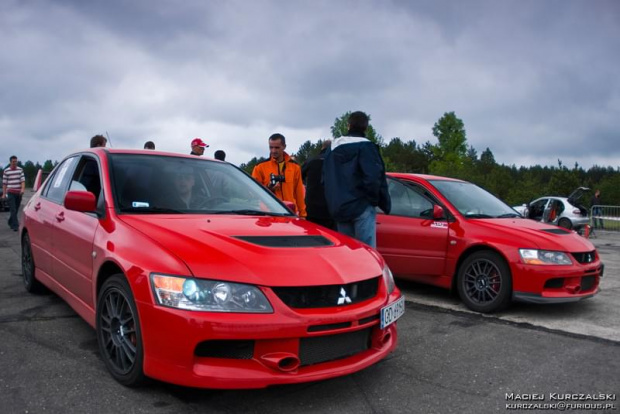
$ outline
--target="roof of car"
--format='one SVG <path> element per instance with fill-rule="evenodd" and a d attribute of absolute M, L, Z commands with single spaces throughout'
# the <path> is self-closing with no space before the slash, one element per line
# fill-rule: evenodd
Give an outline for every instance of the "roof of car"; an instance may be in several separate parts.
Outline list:
<path fill-rule="evenodd" d="M 436 180 L 455 181 L 462 182 L 463 180 L 447 177 L 432 175 L 422 174 L 406 173 L 388 172 L 387 175 L 393 177 L 397 178 L 410 179 L 420 179 L 429 181 L 430 180 Z"/>

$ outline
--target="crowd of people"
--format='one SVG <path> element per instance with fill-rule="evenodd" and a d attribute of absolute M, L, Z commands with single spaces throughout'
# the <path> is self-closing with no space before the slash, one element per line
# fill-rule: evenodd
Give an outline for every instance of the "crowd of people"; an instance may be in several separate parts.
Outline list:
<path fill-rule="evenodd" d="M 252 173 L 253 178 L 268 189 L 278 198 L 289 205 L 299 217 L 355 238 L 371 246 L 376 247 L 375 225 L 376 207 L 380 208 L 386 213 L 390 213 L 390 198 L 388 193 L 385 166 L 380 154 L 378 146 L 365 137 L 370 118 L 365 113 L 357 111 L 351 114 L 348 120 L 348 135 L 324 142 L 320 153 L 307 161 L 302 168 L 286 151 L 286 137 L 278 132 L 268 138 L 269 156 L 267 160 L 256 165 Z M 25 187 L 25 177 L 16 156 L 10 156 L 10 166 L 3 171 L 3 197 L 7 198 L 10 209 L 8 224 L 12 230 L 17 231 L 19 226 L 18 213 Z M 193 174 L 179 174 L 176 184 L 180 190 L 177 204 L 189 207 L 201 204 L 206 201 L 192 198 Z M 209 146 L 200 138 L 194 138 L 190 144 L 191 150 L 190 155 L 201 156 Z M 102 135 L 95 135 L 90 140 L 90 148 L 106 147 L 109 139 Z M 227 155 L 222 149 L 214 152 L 214 159 L 225 161 Z M 144 150 L 155 150 L 155 142 L 149 141 L 144 143 Z"/>

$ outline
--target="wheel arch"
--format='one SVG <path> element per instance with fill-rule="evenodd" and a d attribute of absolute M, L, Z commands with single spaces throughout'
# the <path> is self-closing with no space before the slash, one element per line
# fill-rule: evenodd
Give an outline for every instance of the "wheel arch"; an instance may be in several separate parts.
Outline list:
<path fill-rule="evenodd" d="M 473 254 L 478 252 L 485 251 L 493 252 L 499 255 L 504 262 L 507 266 L 510 272 L 510 276 L 512 280 L 512 269 L 509 261 L 503 253 L 498 249 L 489 245 L 485 245 L 480 244 L 471 246 L 464 251 L 463 251 L 458 260 L 453 272 L 451 286 L 450 290 L 452 294 L 457 294 L 457 284 L 458 274 L 461 267 L 464 261 Z"/>
<path fill-rule="evenodd" d="M 97 277 L 96 289 L 95 294 L 95 304 L 99 295 L 101 288 L 107 279 L 116 274 L 120 274 L 126 278 L 125 272 L 121 268 L 118 264 L 112 261 L 106 261 L 100 268 Z"/>

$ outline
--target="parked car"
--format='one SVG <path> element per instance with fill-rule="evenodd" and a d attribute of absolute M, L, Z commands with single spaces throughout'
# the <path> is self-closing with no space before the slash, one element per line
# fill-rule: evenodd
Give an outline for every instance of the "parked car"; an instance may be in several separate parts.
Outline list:
<path fill-rule="evenodd" d="M 586 192 L 591 190 L 585 187 L 579 187 L 568 197 L 547 196 L 539 198 L 527 204 L 512 207 L 523 216 L 534 220 L 553 224 L 568 229 L 581 230 L 585 225 L 589 223 L 588 210 L 579 202 Z"/>
<path fill-rule="evenodd" d="M 352 239 L 296 217 L 272 194 L 233 164 L 196 157 L 151 151 L 98 148 L 71 154 L 60 163 L 26 205 L 21 235 L 23 282 L 31 293 L 47 286 L 64 300 L 95 329 L 101 356 L 112 377 L 128 386 L 140 384 L 145 376 L 185 386 L 216 388 L 251 388 L 319 380 L 353 373 L 380 361 L 397 346 L 396 320 L 404 313 L 404 301 L 385 262 L 376 251 Z"/>
<path fill-rule="evenodd" d="M 525 219 L 503 202 L 481 188 L 469 182 L 444 177 L 412 174 L 389 173 L 388 186 L 392 201 L 392 210 L 389 216 L 380 212 L 377 216 L 377 246 L 396 277 L 456 290 L 464 304 L 472 310 L 480 312 L 494 312 L 505 308 L 513 301 L 540 303 L 554 303 L 573 302 L 592 297 L 598 292 L 600 278 L 603 274 L 603 265 L 593 244 L 588 240 L 566 229 Z"/>

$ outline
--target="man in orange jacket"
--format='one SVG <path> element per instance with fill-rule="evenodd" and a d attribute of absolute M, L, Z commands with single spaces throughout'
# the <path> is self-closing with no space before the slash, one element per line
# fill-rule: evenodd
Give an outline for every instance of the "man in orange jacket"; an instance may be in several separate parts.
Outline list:
<path fill-rule="evenodd" d="M 286 147 L 285 138 L 282 134 L 277 133 L 269 136 L 270 159 L 263 162 L 255 166 L 252 173 L 252 177 L 272 191 L 280 200 L 293 202 L 295 205 L 295 212 L 301 217 L 306 218 L 306 207 L 304 199 L 305 191 L 303 185 L 300 166 L 292 160 L 290 156 L 284 151 Z"/>

